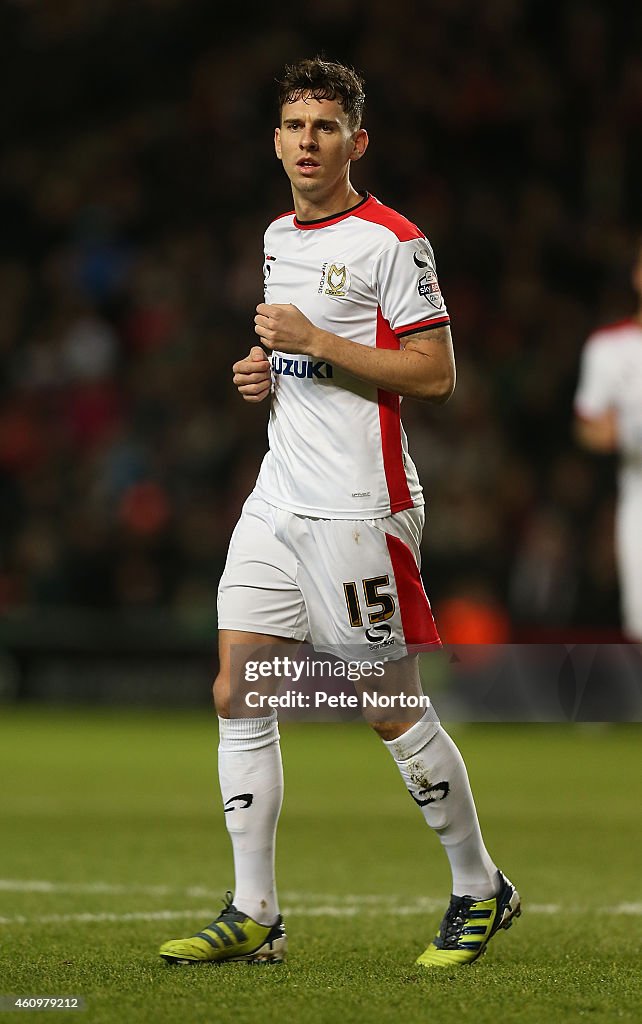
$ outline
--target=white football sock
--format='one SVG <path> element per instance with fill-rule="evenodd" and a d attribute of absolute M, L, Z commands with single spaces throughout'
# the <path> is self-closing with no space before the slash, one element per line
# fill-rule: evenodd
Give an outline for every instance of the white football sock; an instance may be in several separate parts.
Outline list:
<path fill-rule="evenodd" d="M 456 745 L 440 725 L 431 707 L 424 717 L 398 738 L 384 742 L 395 760 L 410 794 L 420 807 L 427 823 L 438 835 L 448 857 L 453 877 L 453 894 L 460 896 L 469 895 L 481 900 L 490 898 L 496 893 L 498 884 L 497 870 L 484 845 L 473 798 L 464 761 Z"/>
<path fill-rule="evenodd" d="M 219 719 L 220 737 L 218 762 L 220 785 L 228 833 L 232 841 L 235 871 L 234 906 L 258 922 L 267 925 L 273 924 L 279 915 L 275 878 L 275 845 L 276 829 L 283 796 L 283 777 L 277 718 L 276 714 L 266 718 L 248 719 Z"/>

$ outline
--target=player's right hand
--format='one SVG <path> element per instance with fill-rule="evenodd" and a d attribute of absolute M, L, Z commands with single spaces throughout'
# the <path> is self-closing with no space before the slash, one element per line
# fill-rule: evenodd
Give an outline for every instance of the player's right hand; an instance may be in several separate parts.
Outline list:
<path fill-rule="evenodd" d="M 271 372 L 270 363 L 263 349 L 259 346 L 253 346 L 248 356 L 233 365 L 233 381 L 244 400 L 251 402 L 259 402 L 269 395 L 271 388 Z"/>

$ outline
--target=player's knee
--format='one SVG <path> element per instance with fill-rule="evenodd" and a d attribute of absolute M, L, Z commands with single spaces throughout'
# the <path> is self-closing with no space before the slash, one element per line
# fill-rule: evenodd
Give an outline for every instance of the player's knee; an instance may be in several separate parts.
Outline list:
<path fill-rule="evenodd" d="M 409 729 L 415 722 L 403 722 L 405 723 L 393 722 L 371 721 L 369 723 L 382 740 L 389 742 L 396 739 Z"/>

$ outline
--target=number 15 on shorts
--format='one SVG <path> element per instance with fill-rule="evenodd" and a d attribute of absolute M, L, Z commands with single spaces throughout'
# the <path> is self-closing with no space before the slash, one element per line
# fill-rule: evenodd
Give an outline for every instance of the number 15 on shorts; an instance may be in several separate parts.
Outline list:
<path fill-rule="evenodd" d="M 395 600 L 391 594 L 380 592 L 381 588 L 391 585 L 388 574 L 361 580 L 361 584 L 366 606 L 377 610 L 367 613 L 367 617 L 370 624 L 380 623 L 392 617 L 396 609 Z M 358 586 L 356 581 L 343 583 L 344 591 L 350 624 L 354 627 L 360 627 L 364 624 Z"/>

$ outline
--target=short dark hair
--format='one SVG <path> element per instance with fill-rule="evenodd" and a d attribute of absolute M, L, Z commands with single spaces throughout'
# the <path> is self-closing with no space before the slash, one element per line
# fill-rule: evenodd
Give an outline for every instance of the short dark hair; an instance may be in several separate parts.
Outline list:
<path fill-rule="evenodd" d="M 284 104 L 293 102 L 308 93 L 316 100 L 337 100 L 341 105 L 347 117 L 349 127 L 353 132 L 360 128 L 365 99 L 364 80 L 354 69 L 339 63 L 327 61 L 322 56 L 316 56 L 285 67 L 283 78 L 278 81 L 278 89 L 279 117 Z"/>

